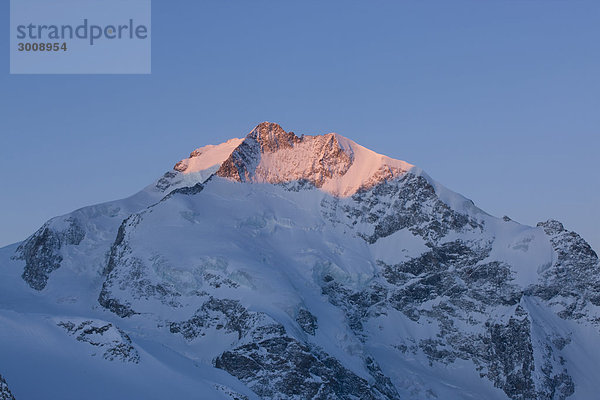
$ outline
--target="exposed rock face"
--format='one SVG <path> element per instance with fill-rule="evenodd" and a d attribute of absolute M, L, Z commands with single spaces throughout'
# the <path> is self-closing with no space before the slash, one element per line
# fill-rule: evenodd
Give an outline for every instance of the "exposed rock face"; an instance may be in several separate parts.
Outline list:
<path fill-rule="evenodd" d="M 178 175 L 177 173 L 172 171 L 168 171 L 156 182 L 155 187 L 163 192 L 169 188 L 170 186 L 178 184 L 182 182 L 182 179 L 177 179 Z M 175 165 L 174 170 L 179 171 L 184 168 L 180 162 Z"/>
<path fill-rule="evenodd" d="M 170 323 L 170 332 L 180 334 L 188 341 L 200 340 L 212 329 L 221 330 L 227 333 L 234 333 L 237 338 L 232 349 L 224 352 L 215 359 L 215 366 L 228 372 L 247 384 L 258 395 L 265 398 L 316 399 L 337 398 L 341 399 L 360 398 L 372 399 L 397 398 L 398 394 L 390 383 L 387 387 L 378 383 L 374 386 L 342 366 L 339 361 L 315 347 L 299 341 L 288 335 L 284 327 L 265 314 L 249 311 L 237 301 L 210 297 L 189 320 Z M 317 320 L 307 310 L 302 310 L 299 314 L 303 326 L 313 335 Z M 368 360 L 375 376 L 382 375 L 373 360 Z"/>
<path fill-rule="evenodd" d="M 317 318 L 306 309 L 303 308 L 298 311 L 297 317 L 296 315 L 296 320 L 304 332 L 310 335 L 315 335 L 315 332 L 318 326 L 317 323 Z"/>
<path fill-rule="evenodd" d="M 47 283 L 50 273 L 59 268 L 63 259 L 61 252 L 62 248 L 67 245 L 78 245 L 83 239 L 86 232 L 82 229 L 77 220 L 72 218 L 67 220 L 68 225 L 60 230 L 52 227 L 48 222 L 26 241 L 18 247 L 15 259 L 25 260 L 26 264 L 22 277 L 33 289 L 40 290 L 44 289 Z"/>
<path fill-rule="evenodd" d="M 248 400 L 248 397 L 239 393 L 238 393 L 227 387 L 222 385 L 215 385 L 215 389 L 216 389 L 221 392 L 228 396 L 229 399 L 234 400 Z"/>
<path fill-rule="evenodd" d="M 348 154 L 341 146 L 334 134 L 330 134 L 322 136 L 308 136 L 298 137 L 292 132 L 286 132 L 277 124 L 264 122 L 258 125 L 233 152 L 216 173 L 219 176 L 229 178 L 241 182 L 251 181 L 273 183 L 293 182 L 302 179 L 317 187 L 321 187 L 326 180 L 343 175 L 349 168 L 352 163 L 352 153 Z M 302 155 L 302 159 L 298 159 L 297 155 Z M 277 168 L 272 168 L 275 163 Z"/>
<path fill-rule="evenodd" d="M 111 246 L 109 258 L 107 265 L 103 272 L 107 277 L 103 284 L 98 300 L 102 306 L 110 310 L 121 317 L 127 317 L 133 315 L 135 313 L 128 304 L 123 304 L 110 296 L 107 286 L 112 283 L 113 279 L 111 275 L 119 259 L 128 251 L 127 247 L 121 248 L 124 244 L 126 231 L 126 227 L 128 224 L 135 225 L 139 219 L 137 215 L 125 219 L 119 228 L 116 239 L 112 246 Z M 133 273 L 135 277 L 135 270 L 132 270 Z"/>
<path fill-rule="evenodd" d="M 399 398 L 397 393 L 382 393 L 346 368 L 337 360 L 319 351 L 312 350 L 306 345 L 292 338 L 285 336 L 279 336 L 262 340 L 238 347 L 224 353 L 216 359 L 215 364 L 217 368 L 223 369 L 247 384 L 253 391 L 263 398 L 310 399 L 390 399 Z"/>
<path fill-rule="evenodd" d="M 159 297 L 165 303 L 174 307 L 178 306 L 177 298 L 179 294 L 167 285 L 150 283 L 145 270 L 147 267 L 141 259 L 135 257 L 125 258 L 131 250 L 127 241 L 127 228 L 133 228 L 138 224 L 144 213 L 134 214 L 125 220 L 119 228 L 116 239 L 111 249 L 108 263 L 104 271 L 106 278 L 102 286 L 98 300 L 100 304 L 121 317 L 127 317 L 136 314 L 128 301 L 119 301 L 111 291 L 126 292 L 135 299 Z M 122 268 L 115 269 L 118 264 Z"/>
<path fill-rule="evenodd" d="M 15 398 L 12 394 L 9 388 L 7 383 L 2 376 L 1 374 L 0 377 L 0 400 L 15 400 Z"/>
<path fill-rule="evenodd" d="M 259 144 L 261 153 L 272 153 L 280 150 L 293 148 L 295 144 L 301 142 L 301 138 L 299 138 L 292 132 L 287 132 L 279 125 L 275 123 L 263 122 L 256 127 L 250 133 L 247 138 L 256 140 L 255 141 Z"/>
<path fill-rule="evenodd" d="M 528 292 L 546 301 L 557 313 L 563 319 L 585 319 L 600 327 L 600 320 L 596 311 L 600 308 L 600 263 L 597 255 L 591 247 L 576 233 L 565 230 L 560 222 L 552 220 L 538 224 L 549 237 L 557 260 L 542 273 L 542 282 L 528 288 Z"/>
<path fill-rule="evenodd" d="M 489 255 L 489 247 L 480 248 L 476 243 L 456 241 L 432 247 L 432 250 L 418 257 L 396 265 L 381 263 L 381 276 L 373 280 L 365 290 L 354 291 L 326 276 L 322 285 L 324 294 L 328 296 L 331 303 L 345 310 L 349 325 L 364 342 L 377 341 L 363 329 L 365 324 L 388 314 L 390 309 L 398 310 L 417 323 L 439 326 L 439 331 L 429 338 L 411 339 L 397 345 L 400 352 L 417 354 L 423 352 L 432 363 L 450 364 L 460 359 L 470 360 L 476 365 L 481 376 L 489 379 L 512 399 L 563 399 L 574 393 L 573 381 L 557 356 L 562 350 L 551 336 L 535 338 L 546 351 L 535 359 L 529 314 L 523 306 L 523 289 L 511 282 L 513 278 L 509 266 L 496 262 L 483 262 Z"/>
<path fill-rule="evenodd" d="M 484 342 L 487 353 L 486 361 L 489 363 L 487 375 L 496 385 L 501 388 L 513 399 L 533 399 L 538 398 L 532 376 L 535 371 L 533 348 L 531 343 L 529 322 L 527 318 L 519 319 L 511 317 L 508 324 L 494 324 L 489 326 L 489 336 L 484 337 Z"/>
<path fill-rule="evenodd" d="M 204 189 L 204 185 L 202 183 L 198 183 L 193 186 L 186 186 L 179 188 L 175 189 L 170 192 L 164 197 L 160 200 L 163 201 L 167 200 L 176 194 L 191 195 L 192 195 L 196 194 L 200 192 Z"/>
<path fill-rule="evenodd" d="M 396 180 L 380 183 L 368 190 L 362 190 L 353 195 L 350 202 L 339 198 L 325 199 L 322 203 L 322 214 L 333 223 L 343 223 L 349 227 L 353 227 L 359 224 L 365 227 L 358 234 L 369 243 L 374 243 L 378 240 L 406 228 L 414 234 L 422 237 L 429 243 L 433 245 L 450 232 L 477 231 L 482 232 L 483 228 L 481 223 L 473 218 L 455 211 L 437 197 L 433 186 L 423 177 L 411 173 L 407 173 Z"/>
<path fill-rule="evenodd" d="M 131 345 L 131 340 L 127 334 L 110 323 L 102 321 L 86 320 L 82 321 L 78 320 L 64 320 L 57 323 L 57 325 L 65 329 L 70 335 L 75 336 L 76 340 L 87 343 L 101 352 L 103 358 L 109 360 L 119 360 L 124 362 L 139 363 L 139 357 L 137 350 Z"/>
<path fill-rule="evenodd" d="M 233 332 L 237 333 L 239 339 L 247 335 L 264 316 L 254 313 L 249 313 L 238 301 L 227 299 L 218 299 L 211 297 L 189 320 L 170 324 L 170 332 L 180 334 L 188 340 L 192 340 L 200 336 L 204 336 L 206 329 L 213 327 L 218 330 L 223 330 L 229 333 Z"/>

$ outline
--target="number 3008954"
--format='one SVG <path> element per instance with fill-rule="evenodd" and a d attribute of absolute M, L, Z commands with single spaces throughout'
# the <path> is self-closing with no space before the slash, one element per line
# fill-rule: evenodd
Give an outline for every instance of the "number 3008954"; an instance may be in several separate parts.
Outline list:
<path fill-rule="evenodd" d="M 17 51 L 38 51 L 42 52 L 45 51 L 49 52 L 53 51 L 57 52 L 58 51 L 67 51 L 67 46 L 66 42 L 60 43 L 57 42 L 53 43 L 18 43 Z"/>

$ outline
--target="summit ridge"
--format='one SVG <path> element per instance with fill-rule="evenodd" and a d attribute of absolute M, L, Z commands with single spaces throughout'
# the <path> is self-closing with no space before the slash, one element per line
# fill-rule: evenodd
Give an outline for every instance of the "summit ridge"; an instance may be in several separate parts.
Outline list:
<path fill-rule="evenodd" d="M 232 139 L 220 145 L 196 149 L 188 159 L 178 162 L 174 169 L 183 174 L 199 173 L 204 168 L 218 164 L 215 174 L 220 177 L 240 182 L 271 183 L 284 183 L 298 181 L 306 182 L 331 194 L 344 197 L 349 196 L 360 190 L 368 189 L 385 180 L 389 180 L 401 176 L 411 169 L 413 165 L 375 153 L 336 133 L 297 136 L 292 132 L 286 132 L 278 123 L 264 122 L 258 125 L 243 139 Z M 219 156 L 220 160 L 216 159 L 215 155 Z"/>

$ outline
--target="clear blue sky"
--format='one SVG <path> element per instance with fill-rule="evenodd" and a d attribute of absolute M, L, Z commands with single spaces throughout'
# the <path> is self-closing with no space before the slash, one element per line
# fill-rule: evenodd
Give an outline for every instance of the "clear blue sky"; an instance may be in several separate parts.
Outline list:
<path fill-rule="evenodd" d="M 375 151 L 419 165 L 442 184 L 474 200 L 477 205 L 496 216 L 506 215 L 527 225 L 553 217 L 584 236 L 596 250 L 600 250 L 600 186 L 599 182 L 600 122 L 600 1 L 440 1 L 436 2 L 366 1 L 153 1 L 152 76 L 9 76 L 8 0 L 1 3 L 4 38 L 0 43 L 3 71 L 0 75 L 0 246 L 23 239 L 49 218 L 89 204 L 125 197 L 150 183 L 197 147 L 244 135 L 256 124 L 265 120 L 280 122 L 285 129 L 307 134 L 335 131 Z"/>

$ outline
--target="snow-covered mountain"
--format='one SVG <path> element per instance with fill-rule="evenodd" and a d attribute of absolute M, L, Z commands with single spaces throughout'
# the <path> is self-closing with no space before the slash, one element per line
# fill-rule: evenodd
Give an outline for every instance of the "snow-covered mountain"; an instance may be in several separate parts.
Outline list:
<path fill-rule="evenodd" d="M 185 399 L 596 399 L 600 359 L 600 265 L 597 255 L 583 239 L 552 219 L 532 227 L 489 215 L 462 196 L 443 187 L 417 167 L 375 153 L 339 135 L 297 136 L 272 123 L 261 123 L 244 138 L 197 149 L 154 183 L 130 198 L 84 208 L 49 221 L 24 242 L 0 249 L 0 399 L 104 399 L 108 398 Z"/>

